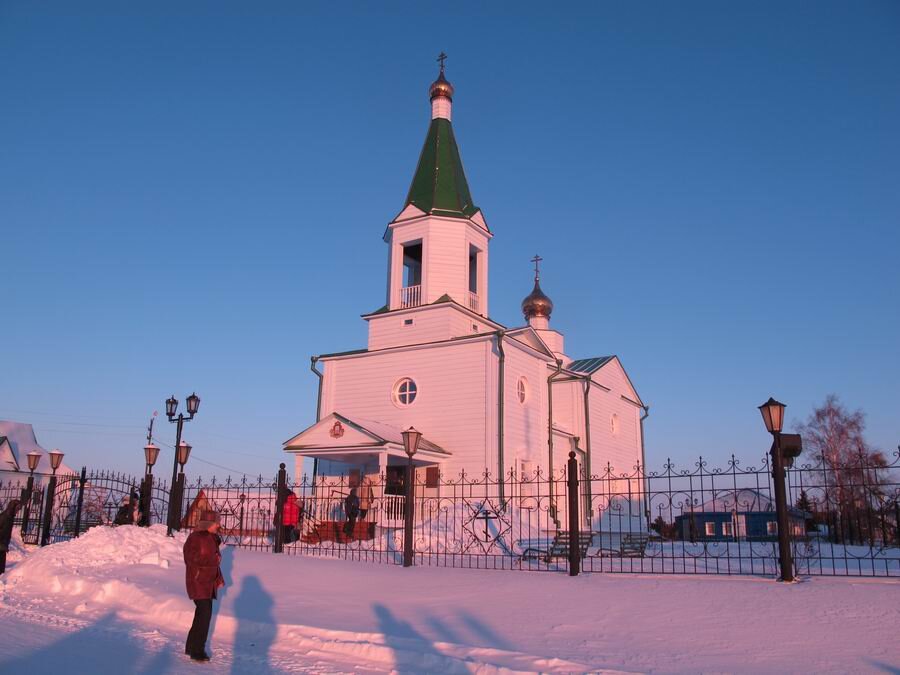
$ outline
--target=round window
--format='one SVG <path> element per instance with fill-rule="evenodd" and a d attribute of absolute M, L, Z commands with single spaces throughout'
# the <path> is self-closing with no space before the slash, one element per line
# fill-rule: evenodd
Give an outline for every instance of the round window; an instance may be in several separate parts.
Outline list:
<path fill-rule="evenodd" d="M 394 385 L 392 395 L 393 401 L 399 406 L 405 407 L 410 405 L 415 401 L 417 394 L 417 384 L 410 378 L 403 378 Z"/>
<path fill-rule="evenodd" d="M 527 381 L 525 377 L 519 377 L 517 384 L 517 397 L 520 404 L 524 404 L 528 397 L 528 386 Z"/>

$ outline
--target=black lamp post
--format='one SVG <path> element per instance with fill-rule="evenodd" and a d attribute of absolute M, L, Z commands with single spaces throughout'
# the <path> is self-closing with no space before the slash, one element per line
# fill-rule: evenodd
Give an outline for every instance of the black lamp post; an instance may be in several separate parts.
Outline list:
<path fill-rule="evenodd" d="M 56 449 L 48 453 L 52 471 L 52 475 L 48 483 L 47 488 L 46 508 L 43 517 L 42 530 L 40 546 L 44 546 L 49 542 L 50 528 L 57 478 L 56 473 L 63 459 L 64 453 Z"/>
<path fill-rule="evenodd" d="M 417 451 L 422 434 L 411 427 L 402 433 L 404 449 L 408 457 L 408 462 L 406 476 L 406 482 L 407 486 L 405 508 L 404 548 L 403 567 L 410 567 L 413 563 L 413 537 L 414 503 L 415 494 L 413 457 Z"/>
<path fill-rule="evenodd" d="M 26 535 L 29 523 L 30 515 L 30 507 L 32 499 L 34 479 L 33 475 L 38 465 L 41 455 L 39 452 L 33 451 L 26 454 L 29 471 L 29 475 L 26 486 L 21 498 L 23 502 L 24 506 L 22 525 L 21 532 L 23 537 Z"/>
<path fill-rule="evenodd" d="M 142 498 L 141 511 L 142 515 L 140 525 L 146 527 L 151 524 L 152 489 L 153 485 L 152 469 L 156 462 L 161 449 L 150 441 L 144 447 L 145 463 L 145 475 L 141 494 Z"/>
<path fill-rule="evenodd" d="M 773 442 L 770 452 L 773 462 L 773 474 L 775 494 L 781 580 L 788 582 L 793 581 L 793 568 L 788 515 L 785 475 L 785 462 L 781 444 L 781 434 L 783 426 L 785 404 L 781 403 L 770 397 L 768 401 L 759 406 L 767 431 L 773 435 Z"/>
<path fill-rule="evenodd" d="M 176 446 L 175 460 L 173 464 L 173 470 L 168 513 L 168 521 L 167 534 L 171 535 L 174 530 L 180 530 L 181 510 L 181 496 L 176 485 L 178 478 L 178 467 L 180 463 L 182 467 L 187 460 L 186 454 L 184 461 L 179 463 L 179 448 L 181 448 L 181 438 L 184 421 L 193 419 L 199 408 L 200 400 L 196 393 L 192 393 L 186 399 L 188 418 L 181 412 L 176 416 L 178 400 L 173 396 L 166 400 L 166 414 L 169 422 L 177 424 L 175 448 Z M 190 445 L 186 453 L 190 453 Z"/>

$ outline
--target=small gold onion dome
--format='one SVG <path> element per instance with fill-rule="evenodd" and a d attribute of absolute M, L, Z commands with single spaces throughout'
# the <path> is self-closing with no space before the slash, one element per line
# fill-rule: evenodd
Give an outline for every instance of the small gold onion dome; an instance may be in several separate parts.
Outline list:
<path fill-rule="evenodd" d="M 544 317 L 549 319 L 553 309 L 553 303 L 551 299 L 543 293 L 540 287 L 538 278 L 536 279 L 533 291 L 523 300 L 521 305 L 522 311 L 526 320 L 536 317 Z"/>
<path fill-rule="evenodd" d="M 430 99 L 432 100 L 437 97 L 445 97 L 451 100 L 454 92 L 454 89 L 452 85 L 444 76 L 443 70 L 441 70 L 438 78 L 430 85 Z"/>

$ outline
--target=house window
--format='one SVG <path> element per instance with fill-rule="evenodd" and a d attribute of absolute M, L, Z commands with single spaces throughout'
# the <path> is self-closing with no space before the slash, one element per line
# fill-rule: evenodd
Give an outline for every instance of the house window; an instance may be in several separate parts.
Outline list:
<path fill-rule="evenodd" d="M 611 417 L 610 422 L 611 433 L 614 435 L 618 435 L 620 427 L 618 415 L 614 413 Z"/>
<path fill-rule="evenodd" d="M 406 326 L 413 325 L 414 321 L 413 319 L 405 319 L 404 322 L 404 326 Z"/>
<path fill-rule="evenodd" d="M 440 470 L 438 466 L 431 466 L 425 468 L 425 488 L 437 488 L 439 484 Z"/>
<path fill-rule="evenodd" d="M 772 536 L 777 535 L 777 521 L 771 520 L 767 522 L 767 534 Z"/>
<path fill-rule="evenodd" d="M 723 522 L 723 534 L 729 537 L 733 536 L 733 523 L 729 522 Z"/>
<path fill-rule="evenodd" d="M 395 404 L 399 406 L 404 407 L 411 405 L 415 400 L 417 396 L 417 384 L 410 378 L 401 378 L 394 386 L 392 394 L 392 398 Z"/>
<path fill-rule="evenodd" d="M 715 536 L 716 532 L 715 531 L 715 522 L 705 522 L 705 532 L 706 536 Z"/>
<path fill-rule="evenodd" d="M 520 404 L 524 405 L 527 400 L 528 396 L 528 385 L 526 377 L 519 377 L 517 384 L 517 398 Z"/>

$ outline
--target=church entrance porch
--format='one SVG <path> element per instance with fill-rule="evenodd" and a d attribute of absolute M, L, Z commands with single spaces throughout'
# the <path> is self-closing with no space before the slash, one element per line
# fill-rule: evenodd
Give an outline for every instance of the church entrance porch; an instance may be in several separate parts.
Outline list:
<path fill-rule="evenodd" d="M 295 455 L 295 475 L 302 476 L 309 468 L 308 460 L 312 460 L 312 479 L 299 496 L 303 502 L 303 523 L 300 529 L 300 538 L 307 543 L 372 540 L 380 529 L 395 529 L 403 526 L 406 494 L 406 469 L 410 461 L 403 449 L 402 433 L 399 428 L 371 420 L 353 419 L 335 412 L 330 414 L 286 442 L 284 450 Z M 449 453 L 423 437 L 413 461 L 418 496 L 436 496 L 438 466 L 449 457 Z M 346 501 L 352 490 L 358 500 L 358 514 L 348 513 Z"/>

